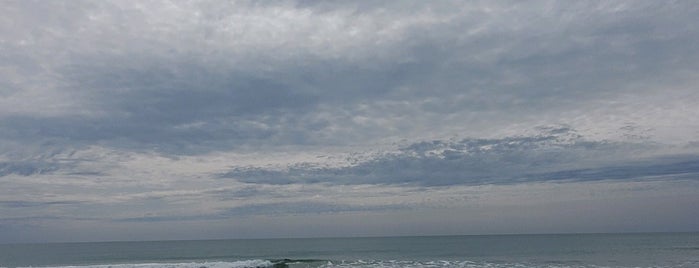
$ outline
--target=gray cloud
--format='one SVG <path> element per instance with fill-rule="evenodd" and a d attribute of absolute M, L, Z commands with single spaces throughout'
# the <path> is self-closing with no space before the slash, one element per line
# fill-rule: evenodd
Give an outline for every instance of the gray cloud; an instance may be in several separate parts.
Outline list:
<path fill-rule="evenodd" d="M 215 214 L 194 215 L 182 216 L 150 216 L 116 219 L 117 222 L 153 222 L 170 221 L 213 220 L 228 219 L 236 217 L 260 215 L 276 216 L 314 214 L 327 214 L 353 212 L 384 211 L 391 210 L 409 209 L 409 207 L 405 205 L 390 204 L 382 205 L 355 205 L 320 202 L 313 202 L 304 201 L 300 202 L 270 203 L 245 205 L 230 208 Z"/>
<path fill-rule="evenodd" d="M 628 83 L 671 85 L 684 79 L 683 73 L 696 71 L 697 28 L 684 21 L 695 16 L 696 9 L 678 4 L 618 3 L 623 12 L 612 12 L 604 5 L 582 4 L 575 9 L 555 4 L 546 10 L 541 2 L 516 9 L 500 9 L 510 4 L 493 3 L 494 16 L 480 11 L 484 4 L 443 3 L 438 5 L 412 4 L 405 6 L 300 2 L 282 6 L 292 13 L 308 12 L 316 16 L 293 22 L 312 37 L 341 39 L 353 29 L 360 35 L 344 47 L 339 44 L 306 42 L 308 36 L 243 36 L 238 47 L 220 47 L 237 36 L 224 31 L 227 24 L 236 20 L 215 10 L 237 10 L 227 5 L 183 5 L 174 10 L 185 12 L 193 8 L 207 15 L 190 25 L 173 19 L 162 33 L 146 19 L 150 10 L 123 13 L 119 4 L 75 5 L 74 10 L 57 8 L 53 26 L 29 12 L 17 14 L 37 31 L 34 36 L 5 27 L 4 32 L 11 42 L 4 42 L 5 66 L 16 71 L 3 73 L 8 80 L 16 82 L 9 96 L 15 96 L 17 88 L 30 87 L 24 69 L 36 70 L 40 75 L 30 83 L 51 87 L 71 100 L 64 105 L 69 116 L 38 116 L 27 112 L 0 117 L 3 138 L 15 140 L 59 140 L 70 146 L 93 144 L 185 154 L 231 149 L 306 144 L 349 144 L 412 131 L 409 122 L 415 121 L 437 131 L 451 124 L 507 125 L 526 116 L 546 115 L 624 92 L 638 91 Z M 343 21 L 342 27 L 333 31 L 307 28 L 323 19 Z M 392 121 L 392 125 L 380 124 L 363 125 L 356 123 L 356 115 Z M 39 50 L 68 50 L 66 57 L 31 57 Z M 507 18 L 526 15 L 536 18 L 515 28 Z M 77 41 L 68 38 L 78 27 L 87 27 Z M 247 6 L 241 6 L 262 14 L 270 5 Z M 476 118 L 446 119 L 464 113 L 474 114 Z M 261 24 L 258 30 L 282 31 L 287 28 L 266 28 Z M 103 14 L 105 21 L 94 19 L 95 14 Z M 87 47 L 79 41 L 100 43 Z M 212 32 L 207 38 L 194 32 Z M 199 46 L 189 46 L 189 42 L 204 42 Z M 36 39 L 30 46 L 19 44 Z M 391 6 L 394 12 L 381 12 Z M 371 34 L 384 31 L 384 36 Z M 673 16 L 653 16 L 668 13 Z"/>
<path fill-rule="evenodd" d="M 699 130 L 697 76 L 699 65 L 699 6 L 691 2 L 622 1 L 612 2 L 512 2 L 342 1 L 222 2 L 210 1 L 182 2 L 136 1 L 8 1 L 0 5 L 0 191 L 0 212 L 20 225 L 33 219 L 60 222 L 119 219 L 112 224 L 144 224 L 157 221 L 196 221 L 196 215 L 216 220 L 250 216 L 401 210 L 394 199 L 429 191 L 433 201 L 442 189 L 483 186 L 522 187 L 550 182 L 638 183 L 652 180 L 668 184 L 697 180 Z M 325 193 L 336 193 L 343 199 L 331 204 Z M 452 192 L 449 200 L 473 200 Z M 358 200 L 371 199 L 365 206 Z"/>
<path fill-rule="evenodd" d="M 435 141 L 415 143 L 401 148 L 398 152 L 385 154 L 350 166 L 340 167 L 317 167 L 306 164 L 293 165 L 286 170 L 280 170 L 251 167 L 240 167 L 220 175 L 221 178 L 232 178 L 242 182 L 268 184 L 318 183 L 337 184 L 409 184 L 429 186 L 503 184 L 550 181 L 581 181 L 641 179 L 645 177 L 682 175 L 699 173 L 699 155 L 655 156 L 639 160 L 632 158 L 662 148 L 657 145 L 587 141 L 568 127 L 546 128 L 543 134 L 532 136 L 509 137 L 500 139 L 467 139 L 452 141 Z"/>
<path fill-rule="evenodd" d="M 0 207 L 15 208 L 41 207 L 59 205 L 73 205 L 83 203 L 79 201 L 43 201 L 45 202 L 30 201 L 18 200 L 14 201 L 0 200 Z"/>
<path fill-rule="evenodd" d="M 359 211 L 379 211 L 401 209 L 408 208 L 404 205 L 356 205 L 338 204 L 318 202 L 297 202 L 293 203 L 279 203 L 267 204 L 251 205 L 232 208 L 227 210 L 224 214 L 228 216 L 257 214 L 268 215 L 302 214 L 331 213 Z"/>
<path fill-rule="evenodd" d="M 58 169 L 58 165 L 52 163 L 31 161 L 23 162 L 16 162 L 0 162 L 0 176 L 6 176 L 11 174 L 15 174 L 23 176 L 28 176 L 53 172 Z"/>
<path fill-rule="evenodd" d="M 696 179 L 699 172 L 699 156 L 695 155 L 653 158 L 649 160 L 629 163 L 625 165 L 601 167 L 597 168 L 570 170 L 541 174 L 537 174 L 525 176 L 524 179 L 534 181 L 564 180 L 571 181 L 617 180 L 641 179 L 652 177 L 660 177 L 660 179 L 683 177 L 690 179 Z"/>

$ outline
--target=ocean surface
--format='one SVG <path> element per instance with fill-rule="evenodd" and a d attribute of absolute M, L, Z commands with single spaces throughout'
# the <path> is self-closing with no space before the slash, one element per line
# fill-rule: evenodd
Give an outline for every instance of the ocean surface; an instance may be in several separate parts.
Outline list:
<path fill-rule="evenodd" d="M 495 235 L 361 238 L 284 239 L 123 242 L 26 244 L 0 244 L 0 267 L 74 267 L 97 268 L 231 268 L 254 267 L 458 267 L 514 267 L 518 268 L 545 267 L 699 267 L 699 233 L 654 233 L 650 234 L 575 234 L 553 235 Z"/>

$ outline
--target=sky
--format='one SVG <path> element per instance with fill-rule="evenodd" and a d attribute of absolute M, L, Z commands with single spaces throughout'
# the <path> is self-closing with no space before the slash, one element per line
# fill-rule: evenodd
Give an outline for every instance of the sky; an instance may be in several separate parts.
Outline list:
<path fill-rule="evenodd" d="M 699 23 L 699 3 L 692 1 L 135 1 L 74 1 L 1 1 L 0 6 L 0 243 L 29 242 L 293 237 L 542 233 L 699 231 Z"/>

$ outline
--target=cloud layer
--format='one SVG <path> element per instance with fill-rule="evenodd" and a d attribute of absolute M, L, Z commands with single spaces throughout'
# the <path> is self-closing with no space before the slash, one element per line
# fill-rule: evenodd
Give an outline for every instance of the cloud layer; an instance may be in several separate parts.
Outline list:
<path fill-rule="evenodd" d="M 496 139 L 466 139 L 454 141 L 440 141 L 422 142 L 399 148 L 396 152 L 386 153 L 348 166 L 336 167 L 319 167 L 303 163 L 280 170 L 244 166 L 222 174 L 221 178 L 231 178 L 248 183 L 290 184 L 299 183 L 352 184 L 406 184 L 428 186 L 502 184 L 555 181 L 633 180 L 654 177 L 686 176 L 695 179 L 699 170 L 699 155 L 687 155 L 657 156 L 657 151 L 665 149 L 658 145 L 611 142 L 586 141 L 567 128 L 547 129 L 542 135 Z"/>
<path fill-rule="evenodd" d="M 468 192 L 487 192 L 487 186 L 502 194 L 522 186 L 525 193 L 517 202 L 542 210 L 534 186 L 563 184 L 578 189 L 622 185 L 634 189 L 639 195 L 615 197 L 619 191 L 602 191 L 601 196 L 570 199 L 542 189 L 542 195 L 564 203 L 610 205 L 634 210 L 626 202 L 646 203 L 666 197 L 680 206 L 663 222 L 636 225 L 619 219 L 617 229 L 698 229 L 681 213 L 692 211 L 699 161 L 699 88 L 699 42 L 699 5 L 688 2 L 619 1 L 613 3 L 533 1 L 525 3 L 505 1 L 384 2 L 246 1 L 103 1 L 9 1 L 0 6 L 0 184 L 0 242 L 22 240 L 21 234 L 42 233 L 35 240 L 63 240 L 79 227 L 110 230 L 87 240 L 123 238 L 126 227 L 146 234 L 156 223 L 180 223 L 192 230 L 244 218 L 250 221 L 236 226 L 262 236 L 275 226 L 265 225 L 264 217 L 280 217 L 296 223 L 297 234 L 312 235 L 302 230 L 304 214 L 332 227 L 349 215 L 392 215 L 370 224 L 341 225 L 357 234 L 376 233 L 381 222 L 396 217 L 412 218 L 406 224 L 438 226 L 456 233 L 526 231 L 514 228 L 488 229 L 492 222 L 481 222 L 464 229 L 455 227 L 460 218 L 427 224 L 416 216 L 462 211 L 508 218 L 517 214 L 496 197 L 480 202 Z M 236 236 L 222 227 L 213 236 Z M 162 233 L 152 238 L 171 238 L 177 235 Z M 469 211 L 471 202 L 483 207 Z M 436 231 L 424 226 L 424 233 Z"/>
<path fill-rule="evenodd" d="M 302 144 L 355 144 L 367 139 L 422 137 L 428 131 L 445 137 L 457 133 L 486 135 L 479 127 L 493 132 L 521 121 L 550 121 L 579 124 L 598 109 L 637 124 L 657 129 L 659 123 L 634 119 L 632 110 L 621 114 L 610 110 L 632 106 L 623 94 L 648 95 L 662 89 L 674 92 L 666 103 L 696 101 L 697 93 L 691 87 L 696 69 L 696 30 L 689 22 L 697 9 L 679 4 L 632 3 L 567 5 L 543 2 L 524 5 L 508 3 L 455 3 L 394 5 L 281 3 L 277 5 L 262 5 L 244 2 L 228 3 L 44 3 L 38 4 L 13 2 L 6 5 L 3 32 L 3 95 L 2 138 L 11 139 L 66 141 L 72 144 L 99 144 L 164 151 L 170 153 L 198 153 L 212 150 Z M 560 112 L 576 118 L 546 118 Z M 652 106 L 652 100 L 637 100 Z"/>

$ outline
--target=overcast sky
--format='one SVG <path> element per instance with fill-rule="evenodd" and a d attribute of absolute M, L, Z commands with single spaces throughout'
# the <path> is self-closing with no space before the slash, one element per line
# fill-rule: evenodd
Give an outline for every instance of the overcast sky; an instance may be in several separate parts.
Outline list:
<path fill-rule="evenodd" d="M 692 1 L 468 1 L 116 1 L 1 1 L 0 6 L 0 243 L 12 242 L 459 234 L 593 232 L 699 231 L 699 3 Z"/>

